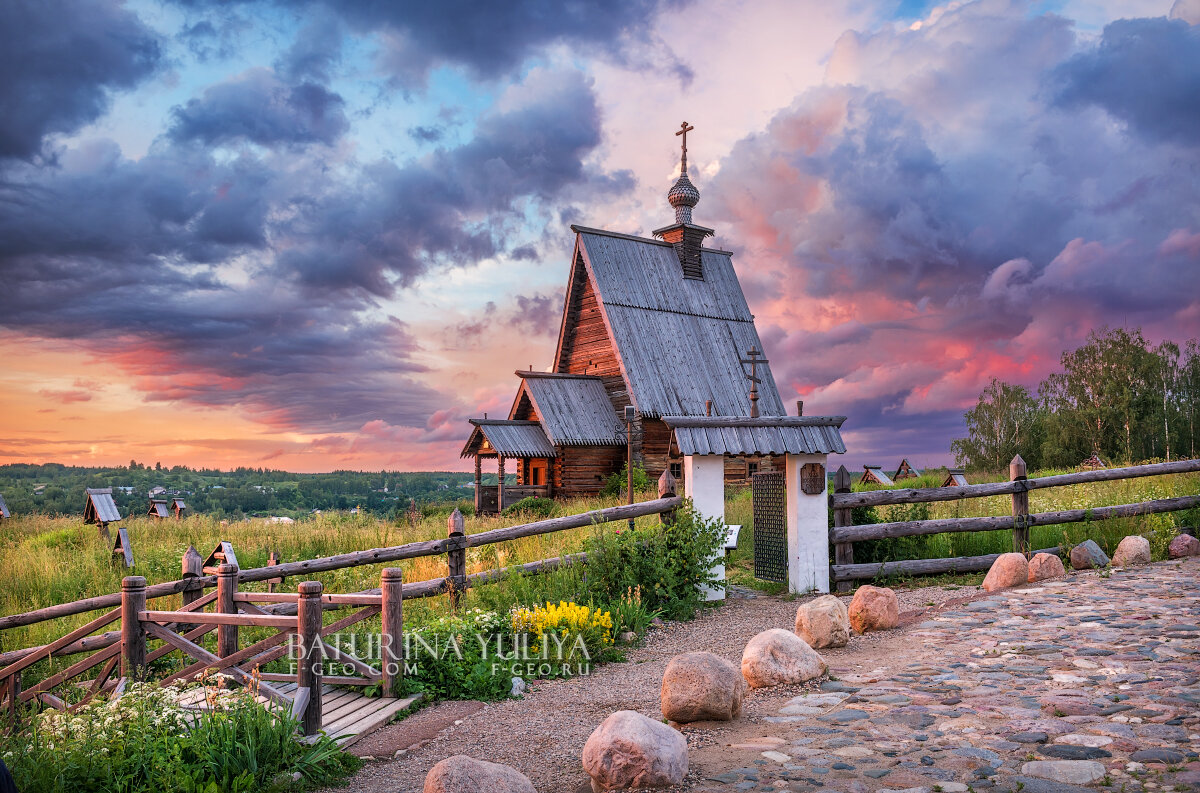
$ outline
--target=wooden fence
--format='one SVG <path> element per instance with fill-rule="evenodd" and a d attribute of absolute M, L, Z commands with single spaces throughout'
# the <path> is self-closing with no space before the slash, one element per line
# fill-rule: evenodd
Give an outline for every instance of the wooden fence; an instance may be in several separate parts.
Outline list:
<path fill-rule="evenodd" d="M 851 492 L 850 475 L 843 465 L 835 475 L 835 490 L 828 499 L 835 521 L 829 537 L 834 547 L 834 563 L 831 567 L 831 578 L 843 592 L 851 581 L 883 575 L 912 575 L 987 570 L 999 555 L 854 564 L 852 543 L 870 540 L 954 532 L 1012 530 L 1014 552 L 1030 554 L 1029 531 L 1032 526 L 1061 524 L 1181 510 L 1200 506 L 1200 494 L 1106 507 L 1029 514 L 1029 491 L 1085 483 L 1200 471 L 1200 459 L 1096 470 L 1028 479 L 1024 460 L 1018 455 L 1010 462 L 1010 481 L 972 485 L 917 489 L 897 489 Z M 852 521 L 852 509 L 860 507 L 936 502 L 1011 494 L 1012 510 L 1010 516 L 953 518 L 854 525 Z M 1058 547 L 1032 551 L 1058 553 Z"/>
<path fill-rule="evenodd" d="M 0 630 L 97 610 L 105 613 L 48 644 L 0 654 L 0 713 L 7 710 L 15 724 L 18 706 L 32 701 L 60 709 L 74 708 L 100 695 L 119 695 L 127 681 L 146 679 L 148 666 L 171 652 L 180 651 L 192 661 L 160 682 L 164 684 L 209 670 L 224 672 L 243 684 L 254 685 L 259 694 L 291 710 L 309 736 L 321 728 L 321 685 L 371 686 L 379 683 L 386 697 L 398 694 L 403 671 L 403 600 L 447 594 L 456 606 L 461 592 L 515 572 L 537 575 L 587 558 L 584 553 L 545 559 L 509 568 L 466 575 L 467 548 L 655 514 L 667 519 L 682 503 L 671 482 L 661 483 L 659 499 L 466 535 L 462 516 L 456 509 L 449 521 L 447 538 L 241 570 L 226 562 L 206 576 L 195 551 L 184 554 L 183 579 L 151 585 L 138 575 L 124 578 L 121 591 L 0 618 Z M 260 582 L 346 568 L 445 554 L 448 574 L 443 578 L 404 584 L 400 568 L 384 568 L 378 589 L 349 594 L 325 594 L 319 581 L 302 581 L 295 593 L 239 591 L 239 583 Z M 324 641 L 324 637 L 380 614 L 382 623 L 381 663 L 378 668 Z M 89 656 L 30 686 L 22 688 L 22 673 L 42 660 L 91 652 Z M 69 705 L 51 690 L 100 666 L 100 671 L 88 682 L 83 701 Z M 276 633 L 239 650 L 239 627 L 273 627 Z M 295 674 L 261 672 L 260 667 L 289 653 L 299 661 Z M 174 611 L 152 610 L 147 601 L 183 593 L 183 605 Z M 353 676 L 322 676 L 325 659 L 355 670 Z M 347 616 L 324 625 L 324 610 L 356 608 Z M 199 645 L 200 638 L 216 630 L 216 653 Z M 295 683 L 294 694 L 287 696 L 274 683 Z M 119 629 L 96 634 L 118 621 Z M 149 641 L 162 643 L 151 651 Z"/>

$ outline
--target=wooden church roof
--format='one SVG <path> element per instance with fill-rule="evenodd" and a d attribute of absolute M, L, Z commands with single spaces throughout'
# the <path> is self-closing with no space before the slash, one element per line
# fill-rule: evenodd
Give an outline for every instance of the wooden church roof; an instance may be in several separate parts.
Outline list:
<path fill-rule="evenodd" d="M 556 446 L 581 445 L 624 445 L 625 432 L 616 415 L 601 378 L 596 376 L 516 371 L 522 382 L 508 419 L 529 418 L 521 414 L 528 408 L 523 401 L 527 399 L 550 442 Z"/>
<path fill-rule="evenodd" d="M 497 454 L 504 457 L 519 457 L 552 458 L 558 455 L 539 423 L 532 421 L 469 419 L 474 428 L 460 456 L 466 457 L 481 453 L 485 455 Z"/>
<path fill-rule="evenodd" d="M 740 361 L 751 348 L 763 349 L 728 251 L 702 249 L 703 278 L 685 278 L 675 248 L 669 243 L 572 225 L 578 236 L 554 369 L 558 370 L 563 361 L 565 335 L 577 316 L 575 282 L 585 278 L 590 281 L 614 347 L 635 408 L 646 417 L 705 415 L 706 401 L 712 399 L 714 415 L 749 416 L 747 368 Z M 786 414 L 768 364 L 759 364 L 759 413 L 764 416 L 782 416 Z"/>

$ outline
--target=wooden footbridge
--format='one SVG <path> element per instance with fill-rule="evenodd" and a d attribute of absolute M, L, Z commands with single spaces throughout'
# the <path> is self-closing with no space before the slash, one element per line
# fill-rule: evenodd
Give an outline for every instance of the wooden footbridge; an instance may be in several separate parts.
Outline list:
<path fill-rule="evenodd" d="M 464 589 L 500 579 L 508 570 L 492 570 L 466 575 L 466 548 L 653 514 L 670 515 L 683 501 L 674 495 L 674 481 L 667 477 L 659 499 L 467 535 L 457 509 L 450 518 L 447 538 L 241 570 L 229 543 L 222 542 L 205 563 L 193 548 L 183 556 L 181 580 L 149 585 L 141 575 L 123 578 L 121 591 L 0 618 L 0 630 L 95 611 L 104 613 L 48 644 L 0 654 L 0 713 L 7 711 L 15 724 L 20 706 L 41 706 L 70 711 L 95 698 L 120 696 L 129 681 L 149 681 L 157 660 L 180 652 L 188 662 L 156 682 L 165 685 L 218 671 L 296 717 L 305 736 L 323 732 L 346 745 L 385 724 L 420 698 L 403 695 L 404 647 L 403 601 L 446 594 L 455 608 Z M 348 594 L 325 593 L 320 581 L 302 580 L 295 592 L 245 591 L 238 585 L 251 582 L 275 583 L 290 577 L 440 554 L 447 556 L 447 577 L 405 584 L 400 568 L 383 568 L 378 589 Z M 379 619 L 378 658 L 359 658 L 330 642 L 329 637 L 374 617 Z M 90 655 L 26 687 L 23 681 L 38 663 L 86 653 Z M 583 553 L 532 562 L 512 569 L 525 574 L 541 573 L 586 559 Z M 148 601 L 182 594 L 182 604 L 177 610 L 152 610 Z M 263 671 L 268 664 L 286 657 L 294 663 L 290 672 Z M 203 709 L 204 693 L 198 690 L 182 703 Z M 84 696 L 54 694 L 64 686 L 81 686 Z M 255 640 L 241 647 L 242 628 L 255 629 Z M 215 651 L 202 646 L 215 631 Z M 382 696 L 364 696 L 368 688 Z"/>

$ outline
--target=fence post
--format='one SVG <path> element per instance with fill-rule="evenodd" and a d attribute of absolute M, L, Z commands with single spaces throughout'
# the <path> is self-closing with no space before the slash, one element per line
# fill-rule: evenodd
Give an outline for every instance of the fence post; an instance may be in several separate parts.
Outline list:
<path fill-rule="evenodd" d="M 853 543 L 834 543 L 835 565 L 846 565 L 853 564 Z M 835 494 L 851 493 L 851 477 L 845 466 L 841 465 L 835 475 Z M 834 529 L 852 525 L 852 509 L 835 507 L 833 513 Z M 849 591 L 852 586 L 852 581 L 837 581 L 836 586 L 837 591 L 842 592 Z"/>
<path fill-rule="evenodd" d="M 318 581 L 307 581 L 299 583 L 298 618 L 299 665 L 297 672 L 297 689 L 309 688 L 309 697 L 306 707 L 300 717 L 302 730 L 305 735 L 314 735 L 321 729 L 322 705 L 321 700 L 323 651 L 321 635 L 322 623 L 322 609 L 321 596 L 324 586 Z"/>
<path fill-rule="evenodd" d="M 194 546 L 190 545 L 181 558 L 181 577 L 185 582 L 185 587 L 181 593 L 183 606 L 187 606 L 203 596 L 203 586 L 196 581 L 203 573 L 203 560 Z M 181 624 L 178 631 L 182 634 L 194 629 L 195 625 L 189 624 Z"/>
<path fill-rule="evenodd" d="M 460 538 L 464 538 L 464 519 L 462 513 L 456 508 L 450 515 L 448 519 L 448 540 L 447 552 L 449 595 L 452 609 L 458 610 L 461 593 L 460 589 L 465 587 L 466 563 L 466 553 L 465 546 Z M 501 476 L 503 476 L 503 462 L 501 462 Z"/>
<path fill-rule="evenodd" d="M 238 614 L 238 608 L 234 598 L 237 588 L 238 567 L 231 564 L 223 564 L 218 567 L 217 576 L 217 587 L 216 612 L 226 614 Z M 238 644 L 238 625 L 217 625 L 217 655 L 223 658 L 237 652 Z"/>
<path fill-rule="evenodd" d="M 139 680 L 143 676 L 146 663 L 147 649 L 146 635 L 139 617 L 140 612 L 147 610 L 146 579 L 141 576 L 129 576 L 122 579 L 121 590 L 121 614 L 122 676 L 132 680 Z"/>
<path fill-rule="evenodd" d="M 273 578 L 267 580 L 268 592 L 273 593 L 276 591 L 277 586 L 282 585 L 283 579 L 281 578 Z M 267 566 L 277 566 L 280 561 L 279 555 L 276 551 L 272 550 L 269 555 Z"/>
<path fill-rule="evenodd" d="M 671 474 L 669 467 L 663 471 L 658 481 L 658 494 L 659 498 L 668 498 L 676 496 L 677 484 L 675 477 Z M 667 525 L 673 525 L 676 517 L 676 510 L 672 509 L 667 511 L 660 513 L 660 523 Z"/>
<path fill-rule="evenodd" d="M 1029 495 L 1025 485 L 1027 478 L 1026 463 L 1018 453 L 1012 460 L 1009 467 L 1010 481 L 1022 483 L 1017 491 L 1012 494 L 1012 513 L 1014 521 L 1013 538 L 1013 551 L 1028 556 L 1030 547 L 1029 542 Z"/>
<path fill-rule="evenodd" d="M 17 672 L 8 678 L 7 690 L 9 717 L 10 726 L 14 731 L 20 726 L 20 696 L 22 688 L 21 679 L 21 673 Z M 0 702 L 2 702 L 2 693 L 3 689 L 0 687 Z"/>
<path fill-rule="evenodd" d="M 400 696 L 403 676 L 404 655 L 403 646 L 403 571 L 399 568 L 386 568 L 382 571 L 380 588 L 382 597 L 381 663 L 383 689 L 382 693 L 384 697 Z"/>

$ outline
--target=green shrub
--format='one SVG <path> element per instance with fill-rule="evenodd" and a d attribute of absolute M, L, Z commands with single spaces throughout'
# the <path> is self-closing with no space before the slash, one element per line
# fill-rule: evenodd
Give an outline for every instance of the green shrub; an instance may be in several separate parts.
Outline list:
<path fill-rule="evenodd" d="M 631 588 L 639 587 L 644 607 L 673 619 L 689 618 L 701 600 L 700 585 L 715 583 L 710 570 L 712 559 L 723 548 L 725 532 L 722 522 L 701 518 L 688 505 L 678 510 L 673 524 L 628 530 L 607 530 L 600 527 L 588 541 L 587 583 L 589 591 L 596 600 L 611 604 L 621 599 Z"/>
<path fill-rule="evenodd" d="M 213 793 L 297 789 L 290 776 L 300 772 L 303 788 L 324 785 L 357 770 L 362 761 L 342 752 L 332 740 L 323 736 L 311 744 L 302 743 L 296 734 L 297 723 L 288 712 L 262 706 L 245 690 L 228 691 L 210 687 L 206 694 L 214 709 L 200 712 L 186 710 L 177 702 L 183 687 L 163 688 L 153 684 L 134 684 L 118 701 L 94 700 L 73 713 L 50 710 L 36 717 L 28 729 L 0 737 L 0 755 L 11 770 L 18 789 L 26 793 Z"/>
<path fill-rule="evenodd" d="M 505 508 L 502 514 L 508 516 L 520 514 L 544 518 L 551 517 L 557 513 L 558 507 L 555 501 L 549 498 L 526 497 Z"/>
<path fill-rule="evenodd" d="M 604 487 L 601 491 L 600 496 L 612 496 L 619 495 L 625 492 L 628 481 L 628 464 L 618 473 L 611 474 L 608 478 Z M 633 488 L 635 493 L 651 489 L 651 483 L 644 469 L 634 463 L 633 470 Z"/>

